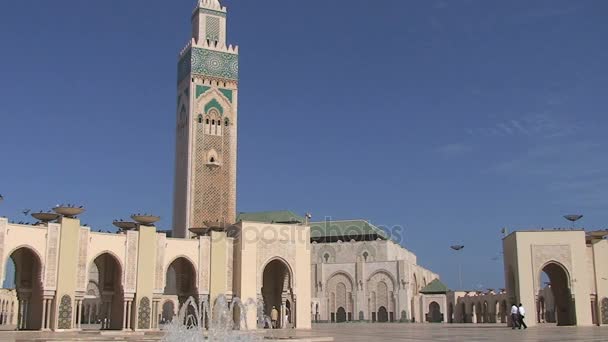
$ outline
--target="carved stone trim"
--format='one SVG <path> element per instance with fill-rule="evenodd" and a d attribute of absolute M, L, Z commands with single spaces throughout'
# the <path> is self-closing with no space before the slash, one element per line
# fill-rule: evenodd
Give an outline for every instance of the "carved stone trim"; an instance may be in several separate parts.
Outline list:
<path fill-rule="evenodd" d="M 137 264 L 138 232 L 130 231 L 127 233 L 126 256 L 127 256 L 126 261 L 125 292 L 135 292 L 136 282 Z"/>
<path fill-rule="evenodd" d="M 90 230 L 85 228 L 80 229 L 79 244 L 79 251 L 78 268 L 77 289 L 80 291 L 86 291 L 87 265 L 87 255 L 89 243 L 89 238 Z"/>
<path fill-rule="evenodd" d="M 47 231 L 47 248 L 46 259 L 47 260 L 43 261 L 45 268 L 45 289 L 56 289 L 56 284 L 57 275 L 56 273 L 57 269 L 57 265 L 59 236 L 59 225 L 55 224 L 48 224 Z"/>
<path fill-rule="evenodd" d="M 541 268 L 547 263 L 551 261 L 557 262 L 564 266 L 570 277 L 570 281 L 574 277 L 573 273 L 571 252 L 570 245 L 531 245 L 532 253 L 532 263 L 534 274 L 534 293 L 537 293 L 540 288 L 540 278 L 542 270 Z"/>
<path fill-rule="evenodd" d="M 166 240 L 166 236 L 162 234 L 157 234 L 157 243 L 156 264 L 155 287 L 155 291 L 158 293 L 162 293 L 164 288 L 164 280 L 165 276 L 164 271 L 164 261 Z"/>

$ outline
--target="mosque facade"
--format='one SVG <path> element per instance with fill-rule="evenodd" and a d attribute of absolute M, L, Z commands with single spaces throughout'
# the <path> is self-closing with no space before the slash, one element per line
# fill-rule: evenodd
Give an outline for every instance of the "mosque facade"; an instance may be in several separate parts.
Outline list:
<path fill-rule="evenodd" d="M 264 302 L 263 310 L 268 316 L 274 307 L 281 313 L 277 328 L 309 329 L 312 322 L 375 321 L 429 321 L 445 310 L 445 291 L 436 274 L 418 265 L 416 256 L 391 239 L 383 230 L 363 220 L 314 222 L 288 211 L 236 213 L 237 130 L 238 124 L 238 47 L 228 44 L 226 30 L 227 10 L 216 0 L 199 0 L 192 14 L 192 37 L 179 54 L 177 84 L 174 219 L 172 232 L 156 231 L 154 215 L 136 214 L 130 220 L 113 222 L 121 229 L 116 233 L 100 232 L 83 225 L 78 218 L 86 208 L 67 205 L 32 214 L 39 222 L 35 224 L 17 224 L 0 217 L 0 277 L 6 279 L 8 266 L 14 267 L 14 289 L 3 289 L 0 295 L 0 326 L 23 330 L 47 330 L 60 331 L 104 329 L 145 331 L 158 329 L 173 319 L 179 307 L 190 298 L 213 305 L 220 297 L 232 302 L 236 297 Z M 256 329 L 257 309 L 249 308 L 246 323 L 239 322 L 241 329 Z"/>

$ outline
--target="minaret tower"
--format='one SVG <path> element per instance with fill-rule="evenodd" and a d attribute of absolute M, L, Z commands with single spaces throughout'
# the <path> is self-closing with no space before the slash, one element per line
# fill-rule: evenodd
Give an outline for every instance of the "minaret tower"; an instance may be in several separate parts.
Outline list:
<path fill-rule="evenodd" d="M 206 226 L 210 223 L 234 223 L 236 214 L 236 165 L 237 161 L 238 47 L 226 44 L 226 7 L 222 7 L 219 0 L 199 0 L 192 14 L 192 39 L 179 55 L 177 87 L 176 149 L 174 195 L 173 230 L 173 237 L 189 237 L 189 228 Z"/>

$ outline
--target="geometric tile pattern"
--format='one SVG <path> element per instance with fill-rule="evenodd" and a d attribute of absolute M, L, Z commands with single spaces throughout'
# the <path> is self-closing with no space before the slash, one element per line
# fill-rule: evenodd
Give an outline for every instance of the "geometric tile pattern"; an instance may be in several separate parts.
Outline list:
<path fill-rule="evenodd" d="M 61 300 L 59 308 L 58 329 L 72 329 L 72 308 L 71 297 L 68 295 L 64 295 Z"/>
<path fill-rule="evenodd" d="M 193 47 L 183 55 L 178 64 L 178 83 L 191 73 L 198 75 L 207 76 L 230 80 L 238 80 L 239 65 L 237 54 L 229 53 Z"/>
<path fill-rule="evenodd" d="M 602 324 L 608 324 L 608 298 L 603 298 L 601 302 L 601 318 Z"/>
<path fill-rule="evenodd" d="M 140 302 L 138 313 L 138 329 L 150 329 L 151 314 L 151 310 L 150 301 L 147 297 L 143 297 Z"/>
<path fill-rule="evenodd" d="M 233 145 L 237 145 L 233 137 L 234 124 L 227 126 L 222 122 L 222 135 L 212 135 L 204 133 L 204 126 L 195 122 L 193 157 L 193 174 L 191 216 L 190 227 L 201 227 L 205 221 L 220 222 L 224 221 L 234 223 L 236 210 L 235 205 L 236 190 L 235 179 L 235 165 L 236 159 L 233 155 Z M 221 167 L 210 167 L 206 165 L 208 152 L 212 150 L 216 152 L 221 162 Z"/>
<path fill-rule="evenodd" d="M 226 17 L 226 13 L 223 12 L 206 9 L 201 8 L 198 10 L 202 13 L 203 13 L 220 16 L 222 17 Z"/>
<path fill-rule="evenodd" d="M 198 75 L 209 76 L 232 80 L 238 80 L 238 73 L 239 69 L 238 60 L 238 55 L 234 54 L 193 47 L 191 57 L 191 72 Z"/>
<path fill-rule="evenodd" d="M 220 113 L 222 116 L 223 114 L 223 108 L 218 101 L 215 98 L 210 101 L 210 102 L 206 104 L 204 109 L 204 113 L 209 113 L 209 111 L 213 108 L 217 109 Z"/>
<path fill-rule="evenodd" d="M 212 16 L 207 16 L 206 19 L 206 39 L 212 42 L 217 41 L 219 41 L 220 29 L 220 18 Z"/>
<path fill-rule="evenodd" d="M 232 103 L 233 95 L 233 91 L 228 89 L 222 89 L 224 88 L 220 89 L 219 89 L 222 94 Z"/>

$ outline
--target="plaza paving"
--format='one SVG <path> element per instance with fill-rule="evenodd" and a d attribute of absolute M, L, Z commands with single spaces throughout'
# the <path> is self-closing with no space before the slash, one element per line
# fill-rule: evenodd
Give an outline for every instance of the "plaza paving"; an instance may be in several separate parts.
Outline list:
<path fill-rule="evenodd" d="M 545 326 L 533 327 L 526 330 L 512 330 L 503 325 L 441 324 L 354 324 L 323 324 L 315 325 L 311 331 L 276 331 L 266 336 L 270 340 L 332 341 L 338 342 L 379 341 L 484 341 L 515 341 L 519 342 L 536 341 L 586 341 L 593 342 L 608 341 L 608 327 L 565 327 Z M 159 341 L 163 338 L 161 333 L 137 334 L 112 333 L 104 334 L 86 332 L 80 333 L 51 333 L 29 332 L 0 332 L 0 341 L 14 342 L 21 341 L 49 342 L 54 341 L 112 341 L 116 342 L 125 341 Z"/>

